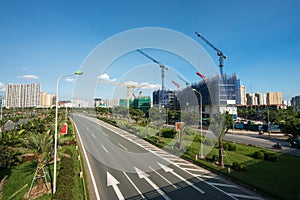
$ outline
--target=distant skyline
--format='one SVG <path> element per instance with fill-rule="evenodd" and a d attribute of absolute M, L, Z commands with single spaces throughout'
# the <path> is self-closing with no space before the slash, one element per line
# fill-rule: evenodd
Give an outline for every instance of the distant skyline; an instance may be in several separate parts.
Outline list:
<path fill-rule="evenodd" d="M 157 0 L 151 1 L 86 1 L 39 1 L 35 0 L 23 1 L 0 1 L 0 66 L 1 70 L 0 83 L 0 96 L 5 94 L 5 84 L 10 83 L 27 83 L 40 82 L 42 91 L 55 94 L 57 78 L 64 74 L 68 74 L 80 69 L 85 59 L 95 47 L 108 38 L 121 32 L 136 28 L 149 27 L 159 27 L 171 29 L 182 33 L 199 43 L 208 53 L 218 66 L 218 58 L 215 51 L 195 35 L 196 31 L 200 33 L 218 48 L 222 50 L 228 59 L 224 61 L 224 72 L 228 74 L 236 73 L 241 80 L 241 84 L 246 86 L 248 93 L 263 92 L 282 92 L 284 100 L 291 100 L 291 98 L 300 94 L 299 64 L 300 28 L 300 15 L 298 11 L 300 2 L 296 0 L 265 0 L 243 1 L 239 0 L 217 1 L 212 2 L 202 1 Z M 175 70 L 180 72 L 186 70 L 184 61 L 162 52 L 149 49 L 147 52 L 165 64 L 174 67 Z M 144 64 L 155 70 L 156 65 L 150 65 L 148 60 L 136 52 L 133 52 L 120 59 L 112 66 L 127 66 L 133 64 Z M 62 81 L 60 85 L 60 98 L 71 100 L 75 77 L 69 77 L 66 81 Z M 126 80 L 125 74 L 117 74 L 116 69 L 112 68 L 107 70 L 107 74 L 111 79 Z M 108 98 L 104 90 L 99 93 L 99 97 Z M 177 88 L 168 80 L 168 86 L 173 90 Z M 196 77 L 189 77 L 189 81 L 194 82 L 200 79 Z M 157 78 L 154 84 L 160 84 L 160 73 Z M 175 80 L 183 87 L 184 83 L 179 80 Z M 97 72 L 94 76 L 99 76 L 102 74 Z M 107 85 L 106 90 L 112 90 Z M 146 75 L 143 80 L 147 79 Z"/>

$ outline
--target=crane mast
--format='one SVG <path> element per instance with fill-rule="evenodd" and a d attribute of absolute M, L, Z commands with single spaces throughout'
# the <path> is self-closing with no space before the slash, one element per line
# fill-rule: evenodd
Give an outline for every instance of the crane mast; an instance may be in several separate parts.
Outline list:
<path fill-rule="evenodd" d="M 219 64 L 221 77 L 223 77 L 223 68 L 224 64 L 223 61 L 228 57 L 224 55 L 222 51 L 217 48 L 205 38 L 197 32 L 194 33 L 203 40 L 211 47 L 216 51 L 217 51 L 217 55 L 219 56 Z"/>
<path fill-rule="evenodd" d="M 144 52 L 139 49 L 137 49 L 137 51 L 146 57 L 151 60 L 155 63 L 158 64 L 161 69 L 162 86 L 162 92 L 161 101 L 160 105 L 164 105 L 165 103 L 164 91 L 165 89 L 164 84 L 165 74 L 165 70 L 168 70 L 168 68 L 164 66 L 164 65 L 148 55 Z"/>

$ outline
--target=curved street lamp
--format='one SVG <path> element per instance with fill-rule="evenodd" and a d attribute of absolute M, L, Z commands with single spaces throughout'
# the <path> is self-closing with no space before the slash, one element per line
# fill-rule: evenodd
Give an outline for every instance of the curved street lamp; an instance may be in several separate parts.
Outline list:
<path fill-rule="evenodd" d="M 60 80 L 61 80 L 66 77 L 74 75 L 81 75 L 84 73 L 81 71 L 75 71 L 74 73 L 68 74 L 63 75 L 58 78 L 56 84 L 56 103 L 55 120 L 55 127 L 54 144 L 54 166 L 53 183 L 53 194 L 55 194 L 56 190 L 56 180 L 57 162 L 57 138 L 58 120 L 58 96 L 59 84 Z"/>

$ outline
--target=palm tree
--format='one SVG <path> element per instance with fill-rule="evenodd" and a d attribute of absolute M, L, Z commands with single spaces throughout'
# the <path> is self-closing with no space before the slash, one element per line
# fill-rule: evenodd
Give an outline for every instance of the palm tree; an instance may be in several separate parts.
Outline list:
<path fill-rule="evenodd" d="M 43 168 L 42 168 L 46 163 L 47 158 L 52 148 L 52 144 L 53 144 L 52 140 L 52 136 L 50 134 L 50 130 L 49 130 L 45 133 L 31 134 L 24 142 L 26 147 L 34 151 L 35 155 L 36 154 L 38 166 L 37 176 L 40 177 L 43 177 L 44 175 Z M 37 190 L 39 191 L 43 190 L 43 180 L 40 178 L 39 178 L 37 182 Z"/>
<path fill-rule="evenodd" d="M 210 127 L 213 133 L 218 137 L 219 147 L 219 166 L 222 168 L 224 168 L 223 147 L 223 138 L 227 132 L 228 131 L 228 127 L 232 127 L 233 123 L 233 119 L 232 116 L 227 113 L 222 113 L 224 114 L 218 113 L 220 114 L 216 114 L 214 118 L 213 117 L 211 123 Z"/>

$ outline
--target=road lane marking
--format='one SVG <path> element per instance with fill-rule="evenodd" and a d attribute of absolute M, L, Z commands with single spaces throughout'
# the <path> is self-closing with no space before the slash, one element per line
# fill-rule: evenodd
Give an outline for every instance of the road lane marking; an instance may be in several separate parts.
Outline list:
<path fill-rule="evenodd" d="M 175 188 L 177 188 L 177 186 L 173 184 L 173 183 L 163 176 L 156 171 L 150 166 L 149 167 L 152 171 L 158 175 L 164 180 Z"/>
<path fill-rule="evenodd" d="M 181 169 L 188 170 L 189 171 L 198 172 L 207 173 L 207 171 L 198 169 L 192 168 L 181 167 Z"/>
<path fill-rule="evenodd" d="M 217 183 L 211 182 L 207 182 L 210 184 L 215 185 L 213 186 L 218 186 L 227 187 L 238 188 L 238 186 L 229 184 Z"/>
<path fill-rule="evenodd" d="M 119 200 L 123 200 L 125 199 L 118 186 L 116 185 L 120 184 L 118 180 L 113 177 L 108 171 L 107 173 L 107 186 L 112 186 Z"/>
<path fill-rule="evenodd" d="M 169 172 L 172 173 L 172 174 L 186 183 L 190 186 L 192 187 L 199 192 L 203 194 L 205 193 L 204 191 L 193 184 L 181 176 L 179 174 L 175 173 L 173 169 L 166 166 L 158 162 L 157 163 L 165 172 Z"/>
<path fill-rule="evenodd" d="M 94 134 L 92 132 L 91 135 L 95 138 L 96 138 Z"/>
<path fill-rule="evenodd" d="M 92 181 L 94 187 L 96 198 L 98 200 L 100 200 L 100 198 L 97 185 L 96 184 L 95 177 L 94 179 L 93 171 L 92 171 L 90 163 L 85 149 L 83 143 L 79 132 L 77 128 L 76 123 L 73 122 L 74 125 L 80 141 L 81 146 L 83 150 L 84 155 L 88 166 L 88 170 L 89 170 Z"/>
<path fill-rule="evenodd" d="M 145 197 L 142 193 L 133 182 L 125 172 L 123 170 L 123 173 L 125 176 L 137 191 L 141 196 L 144 200 L 145 198 Z"/>
<path fill-rule="evenodd" d="M 242 198 L 251 199 L 262 200 L 262 198 L 254 196 L 239 194 L 231 193 L 227 193 L 228 195 Z"/>
<path fill-rule="evenodd" d="M 118 143 L 119 146 L 123 148 L 123 149 L 127 151 L 128 149 L 122 145 L 123 144 Z"/>
<path fill-rule="evenodd" d="M 149 178 L 149 174 L 146 173 L 139 169 L 135 167 L 134 167 L 139 178 L 141 179 L 145 179 L 159 194 L 166 200 L 171 200 L 156 184 Z"/>
<path fill-rule="evenodd" d="M 108 151 L 102 144 L 101 146 L 106 152 L 107 154 L 108 152 Z"/>

